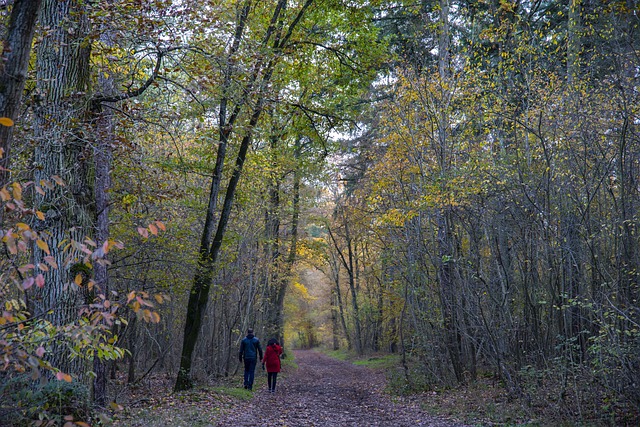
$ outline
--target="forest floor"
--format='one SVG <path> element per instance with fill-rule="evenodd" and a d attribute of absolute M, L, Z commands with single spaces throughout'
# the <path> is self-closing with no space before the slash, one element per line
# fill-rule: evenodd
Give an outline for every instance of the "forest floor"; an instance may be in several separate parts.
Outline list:
<path fill-rule="evenodd" d="M 299 350 L 291 352 L 283 364 L 283 371 L 278 377 L 278 386 L 275 393 L 268 393 L 265 372 L 258 367 L 253 391 L 243 390 L 241 371 L 227 378 L 216 378 L 207 384 L 201 383 L 189 391 L 176 393 L 172 391 L 174 376 L 165 374 L 149 375 L 134 386 L 121 385 L 114 391 L 120 410 L 102 418 L 102 425 L 112 427 L 217 427 L 269 426 L 286 427 L 330 426 L 395 427 L 421 426 L 444 427 L 481 426 L 638 426 L 639 413 L 626 407 L 610 408 L 596 404 L 602 399 L 582 399 L 579 413 L 574 405 L 575 399 L 559 397 L 560 385 L 544 382 L 527 391 L 528 399 L 514 399 L 496 377 L 481 376 L 471 384 L 455 388 L 436 390 L 425 388 L 421 391 L 407 389 L 397 355 L 372 355 L 356 359 L 344 352 L 323 353 L 311 350 Z"/>
<path fill-rule="evenodd" d="M 256 372 L 257 381 L 253 392 L 246 391 L 238 385 L 222 387 L 210 386 L 198 388 L 185 393 L 157 392 L 147 396 L 141 391 L 139 395 L 127 396 L 126 410 L 114 416 L 112 426 L 147 426 L 151 427 L 178 426 L 203 427 L 216 426 L 225 427 L 267 425 L 286 427 L 359 426 L 401 427 L 418 426 L 444 427 L 463 426 L 462 423 L 434 416 L 425 411 L 419 399 L 394 396 L 385 392 L 386 386 L 385 372 L 335 359 L 314 351 L 294 351 L 296 367 L 287 363 L 278 379 L 278 385 L 275 393 L 268 393 L 265 376 L 259 367 Z"/>

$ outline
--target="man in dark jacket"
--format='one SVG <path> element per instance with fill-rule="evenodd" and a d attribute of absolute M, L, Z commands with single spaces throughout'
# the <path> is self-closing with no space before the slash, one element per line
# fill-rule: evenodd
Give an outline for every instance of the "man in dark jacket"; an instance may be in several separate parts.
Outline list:
<path fill-rule="evenodd" d="M 259 339 L 253 335 L 253 329 L 248 328 L 246 337 L 240 342 L 239 359 L 242 362 L 244 358 L 244 389 L 252 390 L 252 388 L 254 381 L 255 368 L 258 360 L 263 358 L 263 353 Z"/>

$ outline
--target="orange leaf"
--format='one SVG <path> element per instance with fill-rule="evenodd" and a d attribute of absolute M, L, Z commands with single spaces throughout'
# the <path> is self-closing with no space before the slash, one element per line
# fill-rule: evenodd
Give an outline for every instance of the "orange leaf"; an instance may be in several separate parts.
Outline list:
<path fill-rule="evenodd" d="M 158 230 L 156 226 L 152 224 L 149 224 L 148 228 L 152 234 L 157 236 L 158 232 Z"/>
<path fill-rule="evenodd" d="M 74 279 L 74 283 L 79 286 L 82 284 L 83 280 L 83 276 L 81 274 L 77 274 Z"/>
<path fill-rule="evenodd" d="M 156 312 L 152 312 L 151 315 L 151 322 L 154 323 L 159 323 L 161 319 L 159 314 Z"/>
<path fill-rule="evenodd" d="M 160 230 L 165 231 L 166 231 L 166 228 L 162 221 L 156 221 L 155 223 Z"/>
<path fill-rule="evenodd" d="M 36 211 L 36 215 L 38 219 L 42 221 L 45 220 L 45 216 L 43 212 L 39 211 Z"/>
<path fill-rule="evenodd" d="M 52 178 L 57 184 L 61 186 L 65 186 L 65 182 L 62 179 L 62 178 L 56 175 L 55 174 Z"/>
<path fill-rule="evenodd" d="M 52 183 L 50 181 L 46 180 L 41 180 L 40 182 L 41 186 L 45 187 L 50 190 L 52 190 L 54 187 Z"/>
<path fill-rule="evenodd" d="M 72 382 L 72 377 L 68 374 L 62 372 L 58 372 L 56 375 L 56 379 L 63 381 L 70 382 Z"/>
<path fill-rule="evenodd" d="M 7 126 L 5 127 L 10 127 L 14 125 L 14 121 L 12 119 L 5 117 L 0 117 L 0 125 Z"/>

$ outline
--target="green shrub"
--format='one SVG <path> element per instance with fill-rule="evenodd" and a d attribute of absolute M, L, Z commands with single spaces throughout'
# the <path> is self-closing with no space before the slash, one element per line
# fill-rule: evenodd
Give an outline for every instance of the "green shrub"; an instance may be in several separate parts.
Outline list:
<path fill-rule="evenodd" d="M 86 386 L 76 381 L 70 382 L 51 380 L 42 385 L 34 383 L 29 375 L 19 375 L 12 378 L 0 379 L 0 417 L 11 425 L 23 425 L 32 420 L 45 420 L 62 425 L 63 418 L 71 416 L 76 420 L 87 420 L 90 416 L 89 390 Z"/>

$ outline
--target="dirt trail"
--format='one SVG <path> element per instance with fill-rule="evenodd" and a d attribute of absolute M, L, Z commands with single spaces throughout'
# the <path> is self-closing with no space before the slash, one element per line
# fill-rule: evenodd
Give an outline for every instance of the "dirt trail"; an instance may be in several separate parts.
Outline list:
<path fill-rule="evenodd" d="M 219 420 L 216 425 L 221 427 L 270 425 L 285 427 L 358 426 L 403 427 L 416 426 L 451 427 L 460 425 L 432 417 L 421 410 L 417 404 L 398 400 L 384 393 L 385 379 L 384 373 L 333 359 L 314 351 L 295 351 L 295 360 L 300 369 L 286 372 L 284 378 L 279 378 L 278 388 L 275 393 L 268 393 L 266 387 L 256 390 L 254 398 L 243 406 L 239 406 Z"/>

